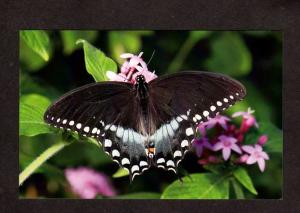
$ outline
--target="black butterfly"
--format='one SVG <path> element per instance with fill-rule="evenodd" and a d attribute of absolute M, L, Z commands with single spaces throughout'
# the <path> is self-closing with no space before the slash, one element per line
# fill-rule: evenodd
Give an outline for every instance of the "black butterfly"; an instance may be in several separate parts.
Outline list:
<path fill-rule="evenodd" d="M 135 85 L 123 82 L 101 82 L 89 84 L 71 91 L 60 98 L 49 107 L 44 116 L 46 122 L 56 127 L 74 131 L 84 136 L 96 138 L 102 144 L 104 151 L 111 155 L 114 161 L 118 162 L 121 166 L 129 170 L 132 179 L 146 170 L 152 165 L 176 172 L 178 164 L 190 148 L 195 134 L 197 124 L 215 116 L 219 112 L 229 107 L 237 101 L 241 100 L 246 95 L 246 91 L 243 85 L 235 80 L 220 74 L 196 71 L 185 71 L 174 74 L 159 77 L 147 83 L 143 75 L 137 75 Z"/>

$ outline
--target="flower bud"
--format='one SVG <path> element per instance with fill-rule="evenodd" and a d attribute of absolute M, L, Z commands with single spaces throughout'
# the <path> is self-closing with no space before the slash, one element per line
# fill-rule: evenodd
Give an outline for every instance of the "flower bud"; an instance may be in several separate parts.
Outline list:
<path fill-rule="evenodd" d="M 267 135 L 263 135 L 261 136 L 260 136 L 257 142 L 258 144 L 262 146 L 267 142 L 268 138 L 268 136 Z"/>

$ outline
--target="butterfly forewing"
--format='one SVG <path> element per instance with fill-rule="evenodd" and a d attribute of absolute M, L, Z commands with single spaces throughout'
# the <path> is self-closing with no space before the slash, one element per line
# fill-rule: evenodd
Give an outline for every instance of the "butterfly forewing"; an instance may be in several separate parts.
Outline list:
<path fill-rule="evenodd" d="M 120 82 L 106 82 L 90 84 L 74 90 L 66 94 L 50 106 L 46 112 L 44 117 L 45 121 L 55 127 L 70 130 L 77 132 L 81 135 L 95 138 L 102 144 L 104 151 L 111 155 L 114 161 L 118 162 L 122 166 L 128 169 L 134 173 L 141 172 L 141 170 L 148 166 L 142 163 L 142 167 L 138 166 L 141 160 L 146 161 L 148 165 L 144 143 L 144 137 L 138 132 L 139 120 L 135 118 L 139 117 L 139 105 L 137 104 L 133 85 Z"/>

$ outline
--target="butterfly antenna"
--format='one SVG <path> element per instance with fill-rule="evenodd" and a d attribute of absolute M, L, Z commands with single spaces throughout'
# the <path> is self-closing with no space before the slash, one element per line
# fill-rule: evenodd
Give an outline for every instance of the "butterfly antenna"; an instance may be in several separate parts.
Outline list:
<path fill-rule="evenodd" d="M 148 66 L 152 59 L 155 53 L 155 49 L 152 53 L 152 54 L 148 62 L 147 61 L 147 66 Z"/>

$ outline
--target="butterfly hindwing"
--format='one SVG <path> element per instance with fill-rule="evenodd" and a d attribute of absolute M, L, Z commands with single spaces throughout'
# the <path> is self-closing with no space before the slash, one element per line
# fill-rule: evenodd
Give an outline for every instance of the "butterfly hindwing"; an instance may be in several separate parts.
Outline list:
<path fill-rule="evenodd" d="M 154 160 L 157 167 L 177 172 L 177 167 L 180 162 L 183 158 L 187 151 L 190 150 L 191 144 L 194 138 L 195 130 L 192 123 L 187 118 L 187 116 L 178 116 L 172 120 L 168 123 L 162 125 L 155 133 L 152 137 L 155 145 L 155 152 L 156 152 Z"/>

